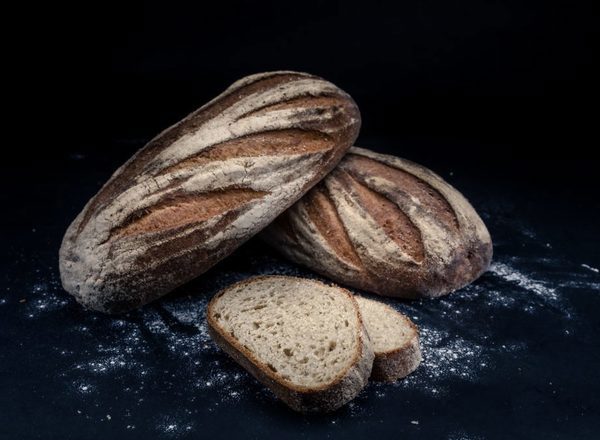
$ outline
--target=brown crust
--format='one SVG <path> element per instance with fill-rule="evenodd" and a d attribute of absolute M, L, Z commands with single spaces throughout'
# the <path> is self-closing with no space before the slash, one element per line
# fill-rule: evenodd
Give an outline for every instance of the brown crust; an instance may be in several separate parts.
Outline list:
<path fill-rule="evenodd" d="M 285 256 L 343 284 L 382 295 L 406 298 L 435 297 L 447 294 L 470 283 L 488 269 L 492 256 L 492 242 L 484 223 L 466 199 L 454 188 L 430 170 L 406 160 L 353 148 L 327 177 L 305 197 L 276 220 L 261 236 Z M 330 227 L 326 237 L 319 225 L 332 215 L 309 205 L 314 204 L 316 190 L 328 197 L 328 205 L 335 206 L 342 227 Z M 354 253 L 350 253 L 346 245 L 349 236 Z M 356 255 L 352 263 L 348 264 L 348 254 Z"/>
<path fill-rule="evenodd" d="M 205 272 L 258 232 L 303 195 L 336 165 L 357 136 L 360 125 L 360 114 L 352 98 L 332 84 L 312 75 L 294 72 L 273 72 L 243 79 L 231 86 L 227 91 L 154 138 L 123 165 L 88 203 L 66 231 L 59 254 L 62 286 L 86 307 L 109 313 L 123 312 L 163 296 L 182 284 Z"/>
<path fill-rule="evenodd" d="M 113 197 L 132 185 L 138 175 L 139 176 L 161 150 L 216 116 L 235 102 L 261 89 L 278 86 L 299 77 L 317 78 L 308 74 L 287 72 L 283 74 L 273 71 L 270 75 L 264 76 L 241 88 L 235 89 L 235 93 L 227 91 L 170 127 L 164 130 L 130 158 L 113 176 L 89 202 L 84 209 L 84 214 L 78 225 L 78 233 L 82 230 L 95 213 L 111 201 Z"/>
<path fill-rule="evenodd" d="M 146 234 L 181 227 L 194 222 L 205 221 L 217 215 L 230 211 L 232 205 L 241 207 L 267 194 L 266 193 L 245 188 L 228 188 L 220 191 L 212 191 L 206 194 L 188 194 L 181 196 L 173 196 L 161 203 L 155 205 L 149 210 L 144 209 L 141 213 L 135 212 L 130 220 L 126 221 L 111 232 L 111 237 L 121 237 L 138 234 Z"/>
<path fill-rule="evenodd" d="M 388 353 L 376 353 L 373 365 L 373 368 L 370 379 L 377 381 L 393 382 L 407 376 L 416 370 L 422 361 L 422 357 L 419 342 L 419 336 L 412 339 L 403 347 Z"/>
<path fill-rule="evenodd" d="M 353 246 L 334 206 L 327 194 L 326 190 L 320 182 L 319 184 L 302 199 L 304 208 L 306 209 L 310 217 L 314 220 L 314 224 L 322 236 L 328 241 L 331 246 L 335 246 L 340 258 L 347 261 L 351 265 L 358 267 L 362 265 L 360 259 Z"/>
<path fill-rule="evenodd" d="M 392 182 L 396 182 L 403 192 L 418 197 L 421 203 L 428 209 L 435 212 L 441 221 L 448 227 L 457 230 L 459 226 L 457 218 L 451 206 L 441 193 L 424 180 L 419 178 L 412 174 L 403 170 L 396 168 L 366 157 L 355 154 L 349 154 L 340 168 L 351 174 L 355 179 L 366 185 L 370 177 L 375 176 L 380 176 Z M 414 163 L 413 162 L 413 166 L 424 168 Z"/>
<path fill-rule="evenodd" d="M 293 409 L 300 412 L 327 412 L 335 410 L 354 398 L 367 383 L 373 363 L 373 354 L 371 344 L 360 312 L 352 293 L 340 287 L 326 284 L 316 280 L 287 276 L 269 275 L 252 277 L 234 284 L 224 289 L 213 297 L 207 307 L 206 316 L 209 332 L 215 343 L 227 353 L 258 380 L 273 391 L 273 393 Z M 357 337 L 359 342 L 353 360 L 347 369 L 341 372 L 328 384 L 313 388 L 298 386 L 282 378 L 257 359 L 249 350 L 239 344 L 235 338 L 220 329 L 219 324 L 212 318 L 212 309 L 217 299 L 228 292 L 233 287 L 248 284 L 259 279 L 299 279 L 305 282 L 311 282 L 321 286 L 334 287 L 341 293 L 345 294 L 354 304 L 359 325 L 357 329 Z"/>
<path fill-rule="evenodd" d="M 194 165 L 204 164 L 216 160 L 224 160 L 234 157 L 254 157 L 264 155 L 282 155 L 303 154 L 333 149 L 334 142 L 329 136 L 316 130 L 282 129 L 244 136 L 228 141 L 213 145 L 200 153 L 160 171 L 158 175 L 166 174 L 176 170 L 188 168 Z"/>
<path fill-rule="evenodd" d="M 346 188 L 350 192 L 357 198 L 357 202 L 364 208 L 378 225 L 385 233 L 387 237 L 394 242 L 405 252 L 418 263 L 422 262 L 424 258 L 424 252 L 421 234 L 418 228 L 411 220 L 395 203 L 376 191 L 373 190 L 341 169 L 336 169 L 332 172 L 335 176 Z"/>

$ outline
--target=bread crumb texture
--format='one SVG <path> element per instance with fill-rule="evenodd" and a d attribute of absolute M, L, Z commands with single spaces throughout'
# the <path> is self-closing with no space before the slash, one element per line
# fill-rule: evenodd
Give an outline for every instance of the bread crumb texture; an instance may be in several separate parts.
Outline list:
<path fill-rule="evenodd" d="M 377 301 L 368 299 L 357 295 L 355 298 L 359 306 L 361 314 L 372 342 L 375 354 L 389 352 L 401 348 L 417 335 L 416 328 L 409 319 L 385 304 Z"/>
<path fill-rule="evenodd" d="M 254 280 L 250 283 L 237 285 L 215 300 L 210 312 L 221 331 L 236 339 L 239 345 L 259 361 L 264 367 L 293 385 L 307 387 L 318 387 L 330 383 L 342 372 L 348 369 L 354 361 L 359 342 L 357 328 L 360 324 L 355 305 L 348 295 L 341 293 L 339 289 L 304 279 L 271 277 Z"/>

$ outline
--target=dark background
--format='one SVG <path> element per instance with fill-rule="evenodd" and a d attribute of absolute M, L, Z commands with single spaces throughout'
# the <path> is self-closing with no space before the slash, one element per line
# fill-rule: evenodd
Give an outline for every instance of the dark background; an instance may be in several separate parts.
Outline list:
<path fill-rule="evenodd" d="M 275 1 L 122 2 L 47 7 L 34 16 L 43 30 L 34 41 L 32 51 L 18 55 L 31 77 L 30 86 L 49 96 L 40 109 L 43 116 L 54 119 L 60 106 L 60 123 L 51 125 L 55 136 L 35 142 L 36 157 L 59 160 L 75 149 L 81 153 L 98 152 L 126 158 L 149 138 L 215 96 L 239 77 L 263 71 L 286 69 L 305 71 L 325 77 L 350 93 L 360 106 L 364 122 L 358 144 L 366 147 L 382 137 L 393 152 L 432 165 L 448 162 L 480 172 L 529 180 L 562 181 L 565 176 L 590 184 L 582 170 L 593 171 L 598 163 L 591 163 L 588 151 L 599 143 L 596 126 L 598 89 L 593 38 L 599 33 L 597 15 L 591 0 L 559 1 L 555 0 L 369 1 L 347 1 Z"/>
<path fill-rule="evenodd" d="M 171 435 L 154 431 L 154 417 L 172 407 L 187 411 L 196 436 L 219 434 L 302 438 L 378 434 L 449 438 L 449 432 L 467 432 L 464 438 L 526 438 L 593 438 L 600 428 L 598 354 L 600 332 L 597 272 L 582 266 L 600 267 L 599 234 L 598 161 L 590 156 L 598 145 L 598 70 L 595 65 L 598 22 L 593 1 L 463 1 L 379 2 L 310 2 L 145 2 L 25 5 L 21 23 L 7 41 L 11 58 L 7 71 L 20 81 L 6 83 L 6 89 L 25 97 L 9 109 L 19 122 L 8 129 L 21 140 L 4 144 L 1 176 L 9 185 L 0 194 L 0 202 L 7 210 L 0 223 L 3 306 L 0 322 L 0 438 L 133 438 Z M 495 368 L 484 371 L 476 384 L 448 378 L 446 401 L 421 395 L 418 386 L 400 385 L 404 391 L 373 401 L 382 388 L 369 389 L 356 405 L 367 410 L 343 410 L 333 417 L 300 418 L 267 396 L 249 377 L 242 381 L 252 391 L 239 404 L 221 407 L 212 415 L 202 409 L 219 402 L 218 395 L 194 393 L 185 374 L 180 374 L 181 358 L 169 353 L 159 336 L 151 353 L 130 359 L 134 364 L 143 358 L 157 369 L 145 383 L 130 372 L 94 377 L 97 392 L 84 396 L 70 388 L 72 380 L 89 380 L 71 367 L 100 357 L 96 344 L 121 349 L 112 318 L 83 311 L 59 286 L 56 255 L 64 229 L 111 173 L 149 139 L 248 74 L 279 69 L 307 71 L 329 79 L 352 95 L 361 109 L 363 124 L 357 145 L 411 159 L 432 168 L 464 192 L 485 219 L 495 241 L 495 261 L 513 267 L 545 286 L 556 286 L 566 305 L 535 298 L 535 288 L 496 274 L 487 274 L 470 288 L 441 302 L 400 303 L 400 310 L 420 315 L 422 328 L 438 328 L 485 347 Z M 187 290 L 215 289 L 219 281 L 271 270 L 278 258 L 254 240 Z M 123 320 L 135 330 L 163 309 L 161 302 Z M 512 308 L 486 306 L 488 291 L 517 298 Z M 455 307 L 463 310 L 465 320 L 448 321 L 448 328 L 439 328 L 439 314 Z M 215 350 L 197 354 L 205 362 L 220 360 L 230 375 L 238 369 Z M 133 404 L 121 388 L 138 385 L 148 404 Z M 494 351 L 497 344 L 517 341 L 522 350 L 509 355 Z M 424 366 L 418 378 L 427 386 L 431 367 Z M 167 310 L 183 298 L 177 294 L 163 301 Z M 57 307 L 43 315 L 37 306 Z M 471 321 L 486 329 L 477 335 Z M 124 429 L 135 421 L 137 432 Z M 330 423 L 347 426 L 337 432 Z M 112 425 L 104 418 L 110 410 Z"/>
<path fill-rule="evenodd" d="M 507 187 L 531 202 L 546 206 L 562 228 L 561 234 L 574 240 L 597 258 L 599 254 L 594 238 L 600 215 L 597 178 L 600 161 L 591 155 L 599 146 L 598 113 L 600 71 L 595 63 L 599 22 L 592 0 L 465 0 L 454 2 L 435 0 L 414 2 L 352 1 L 272 1 L 131 2 L 36 6 L 35 15 L 26 10 L 27 25 L 20 31 L 24 37 L 32 33 L 31 50 L 20 50 L 11 68 L 27 80 L 24 90 L 36 94 L 17 115 L 24 127 L 11 131 L 29 136 L 6 148 L 15 159 L 1 163 L 10 189 L 3 195 L 7 199 L 22 192 L 23 175 L 36 177 L 35 199 L 58 198 L 55 206 L 72 217 L 81 207 L 54 194 L 46 184 L 81 171 L 77 159 L 83 157 L 97 163 L 98 178 L 85 196 L 89 198 L 113 171 L 151 138 L 221 92 L 234 81 L 253 72 L 287 69 L 305 71 L 327 78 L 351 94 L 360 107 L 363 121 L 357 145 L 414 160 L 445 176 L 451 172 L 471 178 L 483 187 Z M 23 223 L 15 217 L 7 219 L 16 227 Z"/>

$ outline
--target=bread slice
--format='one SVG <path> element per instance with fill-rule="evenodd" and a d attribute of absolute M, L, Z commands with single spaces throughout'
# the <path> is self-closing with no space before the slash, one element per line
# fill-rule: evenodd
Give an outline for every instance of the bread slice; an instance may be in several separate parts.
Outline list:
<path fill-rule="evenodd" d="M 359 306 L 360 311 L 373 345 L 375 357 L 370 379 L 382 381 L 393 381 L 406 376 L 417 368 L 422 359 L 419 343 L 419 334 L 418 329 L 411 320 L 384 303 L 356 295 L 355 298 Z"/>
<path fill-rule="evenodd" d="M 283 276 L 259 276 L 238 283 L 223 290 L 212 299 L 207 308 L 207 320 L 210 335 L 219 346 L 258 380 L 272 390 L 274 394 L 295 410 L 302 412 L 326 412 L 335 410 L 354 398 L 368 382 L 374 358 L 373 350 L 356 302 L 351 293 L 342 288 L 327 285 L 314 280 Z"/>

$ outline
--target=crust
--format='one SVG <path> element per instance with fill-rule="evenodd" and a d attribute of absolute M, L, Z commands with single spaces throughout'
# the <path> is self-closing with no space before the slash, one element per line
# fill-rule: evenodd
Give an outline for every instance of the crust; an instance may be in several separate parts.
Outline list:
<path fill-rule="evenodd" d="M 360 119 L 358 108 L 350 96 L 332 84 L 312 75 L 290 72 L 271 72 L 245 78 L 235 83 L 219 96 L 154 138 L 123 165 L 88 203 L 67 230 L 59 254 L 61 280 L 64 288 L 86 307 L 108 313 L 124 312 L 156 299 L 205 272 L 261 230 L 305 193 L 338 163 L 358 134 Z M 189 211 L 190 220 L 187 224 L 168 227 L 159 222 L 138 234 L 120 235 L 118 231 L 147 214 L 198 195 L 226 191 L 231 188 L 253 191 L 261 196 L 243 204 L 228 202 L 222 211 L 207 218 Z M 252 135 L 268 136 L 274 132 L 293 129 L 299 133 L 297 154 L 274 154 L 270 152 L 249 157 L 236 154 L 204 164 L 193 161 L 208 150 L 235 141 L 243 144 Z M 330 143 L 330 148 L 305 152 L 308 133 L 316 134 Z M 291 106 L 265 115 L 265 108 L 276 109 L 279 104 Z M 322 107 L 311 105 L 324 98 L 332 101 Z"/>
<path fill-rule="evenodd" d="M 425 182 L 444 197 L 454 211 L 460 228 L 460 238 L 453 250 L 451 260 L 445 263 L 441 263 L 431 258 L 426 258 L 423 264 L 411 270 L 400 272 L 388 265 L 377 265 L 376 270 L 362 272 L 359 278 L 357 287 L 382 295 L 411 299 L 421 297 L 435 298 L 448 294 L 469 284 L 487 270 L 492 259 L 493 249 L 490 236 L 485 225 L 474 209 L 461 193 L 435 173 L 427 168 L 411 161 L 393 156 L 380 154 L 362 148 L 352 147 L 348 153 L 366 157 L 410 173 Z"/>
<path fill-rule="evenodd" d="M 331 286 L 316 280 L 285 276 L 256 276 L 234 284 L 216 294 L 208 305 L 206 314 L 209 332 L 216 344 L 247 370 L 260 382 L 269 388 L 279 398 L 294 410 L 305 413 L 334 411 L 354 398 L 366 385 L 372 369 L 374 355 L 369 337 L 353 295 L 345 289 L 335 286 Z M 311 388 L 297 386 L 283 379 L 263 365 L 251 352 L 239 344 L 236 339 L 221 330 L 219 326 L 212 318 L 211 311 L 217 298 L 225 294 L 235 286 L 246 285 L 256 280 L 271 278 L 296 278 L 330 287 L 334 287 L 344 294 L 354 303 L 358 322 L 357 335 L 359 342 L 353 361 L 347 369 L 343 371 L 330 383 L 319 387 Z"/>
<path fill-rule="evenodd" d="M 382 353 L 377 353 L 376 352 L 371 375 L 371 380 L 392 382 L 405 377 L 417 369 L 422 360 L 418 333 L 413 338 L 403 346 L 393 351 Z"/>
<path fill-rule="evenodd" d="M 422 356 L 420 346 L 419 329 L 411 320 L 388 305 L 381 303 L 391 313 L 400 315 L 408 324 L 411 328 L 413 335 L 406 343 L 396 349 L 383 352 L 375 352 L 375 357 L 371 374 L 371 380 L 393 382 L 408 375 L 417 369 L 422 360 Z"/>
<path fill-rule="evenodd" d="M 262 238 L 277 249 L 282 255 L 340 283 L 381 295 L 411 299 L 422 297 L 439 297 L 461 288 L 475 280 L 489 267 L 493 251 L 491 239 L 484 223 L 470 204 L 458 191 L 440 177 L 426 168 L 406 160 L 353 147 L 335 170 L 331 173 L 309 194 L 287 211 L 262 234 Z M 410 253 L 402 253 L 402 246 L 396 246 L 385 230 L 387 225 L 378 224 L 369 207 L 358 197 L 354 186 L 361 186 L 379 194 L 395 204 L 420 231 L 419 239 L 425 248 L 425 257 L 420 261 L 411 258 Z M 438 208 L 428 211 L 411 199 L 412 194 L 398 182 L 377 173 L 366 173 L 361 177 L 353 177 L 352 172 L 360 174 L 360 167 L 352 168 L 347 158 L 353 155 L 370 159 L 385 167 L 410 175 L 445 204 L 444 216 Z M 333 225 L 324 233 L 317 227 L 323 219 L 319 210 L 310 209 L 311 195 L 317 191 L 326 194 L 330 204 L 336 207 L 340 225 Z M 344 251 L 335 243 L 350 240 L 358 258 L 358 263 L 348 264 Z M 388 222 L 392 228 L 399 228 L 399 222 Z M 345 173 L 335 173 L 339 169 Z M 452 221 L 444 220 L 452 217 Z"/>

